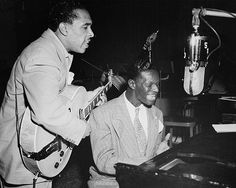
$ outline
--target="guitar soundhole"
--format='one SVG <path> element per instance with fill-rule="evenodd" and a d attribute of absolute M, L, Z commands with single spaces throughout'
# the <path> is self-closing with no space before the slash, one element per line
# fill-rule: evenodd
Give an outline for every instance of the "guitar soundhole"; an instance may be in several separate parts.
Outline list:
<path fill-rule="evenodd" d="M 59 166 L 59 163 L 57 161 L 54 166 L 56 168 L 60 167 Z"/>

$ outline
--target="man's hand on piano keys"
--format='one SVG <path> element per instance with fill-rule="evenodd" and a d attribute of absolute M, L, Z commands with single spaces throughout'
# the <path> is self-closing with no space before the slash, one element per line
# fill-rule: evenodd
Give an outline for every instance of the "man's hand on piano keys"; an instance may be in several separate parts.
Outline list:
<path fill-rule="evenodd" d="M 170 133 L 168 133 L 165 137 L 165 139 L 161 142 L 157 151 L 157 155 L 158 155 L 166 151 L 171 147 L 168 146 L 168 142 L 170 138 Z"/>

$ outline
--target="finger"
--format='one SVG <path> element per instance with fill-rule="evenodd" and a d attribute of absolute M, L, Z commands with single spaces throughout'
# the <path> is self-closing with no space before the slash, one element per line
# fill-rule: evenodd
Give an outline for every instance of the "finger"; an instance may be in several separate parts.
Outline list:
<path fill-rule="evenodd" d="M 107 102 L 107 98 L 104 92 L 101 96 L 99 102 L 95 105 L 98 106 L 99 106 Z"/>
<path fill-rule="evenodd" d="M 165 141 L 168 141 L 170 138 L 170 133 L 168 133 L 165 137 Z"/>
<path fill-rule="evenodd" d="M 104 103 L 107 102 L 107 95 L 106 97 L 105 92 L 102 96 L 102 100 Z"/>
<path fill-rule="evenodd" d="M 107 100 L 107 99 L 106 95 L 102 95 L 100 98 L 100 101 L 102 104 L 106 102 Z"/>
<path fill-rule="evenodd" d="M 101 86 L 97 88 L 92 91 L 88 91 L 88 95 L 87 96 L 88 102 L 90 102 L 94 99 L 95 95 L 96 97 L 97 95 L 99 92 L 99 91 L 103 90 L 101 89 L 105 87 L 103 86 Z"/>

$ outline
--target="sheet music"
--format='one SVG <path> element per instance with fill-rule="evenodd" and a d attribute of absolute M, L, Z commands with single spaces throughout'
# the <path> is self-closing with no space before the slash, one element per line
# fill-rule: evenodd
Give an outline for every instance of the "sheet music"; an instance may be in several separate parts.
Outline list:
<path fill-rule="evenodd" d="M 233 97 L 224 97 L 218 98 L 221 100 L 230 101 L 234 101 L 235 102 L 236 101 L 236 97 L 232 96 Z"/>
<path fill-rule="evenodd" d="M 212 124 L 213 127 L 217 133 L 221 133 L 232 132 L 236 132 L 236 124 Z"/>

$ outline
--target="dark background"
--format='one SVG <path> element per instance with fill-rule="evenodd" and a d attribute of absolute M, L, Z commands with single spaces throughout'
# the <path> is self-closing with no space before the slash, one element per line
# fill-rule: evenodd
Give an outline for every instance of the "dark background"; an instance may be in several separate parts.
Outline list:
<path fill-rule="evenodd" d="M 183 76 L 185 63 L 183 57 L 183 52 L 187 37 L 192 31 L 191 21 L 193 8 L 214 8 L 236 13 L 236 2 L 232 0 L 231 1 L 219 0 L 127 0 L 84 0 L 91 14 L 93 21 L 93 30 L 96 36 L 93 39 L 87 52 L 82 55 L 75 55 L 72 71 L 76 74 L 75 78 L 80 80 L 85 83 L 97 82 L 101 73 L 86 63 L 80 60 L 82 58 L 102 69 L 113 68 L 113 71 L 118 73 L 125 72 L 128 65 L 136 60 L 148 36 L 159 29 L 159 32 L 156 40 L 152 45 L 152 62 L 158 66 L 163 76 L 169 75 L 169 79 L 162 82 L 161 92 L 165 95 L 185 95 L 183 88 Z M 43 31 L 47 28 L 47 18 L 48 10 L 52 2 L 51 0 L 0 0 L 0 7 L 1 36 L 0 58 L 1 84 L 4 89 L 4 84 L 8 78 L 10 70 L 16 58 L 25 46 L 40 36 Z M 236 30 L 236 19 L 206 16 L 204 17 L 213 28 L 217 31 L 221 38 L 222 44 L 221 48 L 211 55 L 206 71 L 205 83 L 207 84 L 210 77 L 220 80 L 220 89 L 227 90 L 229 94 L 234 94 L 236 90 L 236 80 L 235 76 L 236 64 L 235 46 L 236 38 L 235 34 Z M 214 49 L 218 43 L 216 36 L 210 28 L 205 23 L 201 22 L 200 29 L 200 34 L 208 37 L 210 50 Z"/>
<path fill-rule="evenodd" d="M 100 69 L 113 68 L 113 71 L 120 74 L 126 71 L 127 67 L 137 59 L 148 36 L 159 29 L 156 41 L 152 44 L 152 62 L 158 66 L 162 76 L 165 77 L 169 74 L 169 79 L 162 81 L 161 86 L 161 94 L 165 97 L 174 97 L 174 101 L 180 101 L 179 96 L 186 96 L 183 87 L 183 76 L 185 63 L 183 58 L 183 54 L 186 41 L 192 30 L 192 9 L 201 7 L 206 8 L 214 8 L 236 13 L 236 0 L 102 0 L 84 0 L 91 14 L 93 21 L 93 29 L 95 36 L 90 43 L 90 45 L 85 54 L 79 55 L 75 55 L 72 70 L 75 74 L 75 78 L 88 88 L 96 85 L 99 79 L 101 72 L 80 59 L 83 58 Z M 0 97 L 2 98 L 6 82 L 8 80 L 11 68 L 18 55 L 29 43 L 38 38 L 47 27 L 47 20 L 48 10 L 52 2 L 51 0 L 0 0 L 0 39 L 1 43 L 0 48 Z M 206 71 L 205 84 L 207 86 L 210 79 L 214 82 L 212 92 L 208 95 L 213 95 L 220 91 L 229 95 L 235 95 L 236 91 L 236 56 L 235 52 L 236 36 L 236 19 L 205 16 L 205 18 L 218 33 L 222 41 L 221 48 L 211 55 Z M 86 184 L 88 176 L 88 169 L 92 160 L 88 140 L 85 139 L 78 148 L 75 148 L 69 164 L 63 172 L 58 176 L 54 182 L 54 187 L 79 187 Z M 199 105 L 200 112 L 199 119 L 202 125 L 211 125 L 211 123 L 216 121 L 215 108 L 215 97 L 208 97 L 203 96 L 203 100 L 200 100 Z M 214 49 L 218 43 L 216 36 L 212 30 L 202 22 L 199 30 L 201 35 L 207 35 L 209 44 L 210 51 Z"/>

